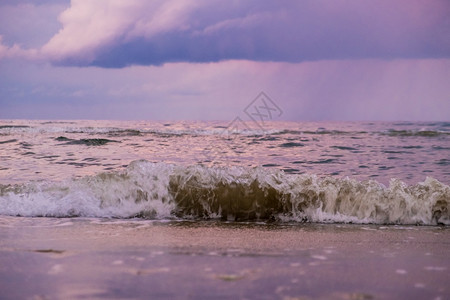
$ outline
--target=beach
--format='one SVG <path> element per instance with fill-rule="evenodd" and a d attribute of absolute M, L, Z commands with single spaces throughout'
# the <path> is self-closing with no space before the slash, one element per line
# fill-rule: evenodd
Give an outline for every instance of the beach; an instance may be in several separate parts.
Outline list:
<path fill-rule="evenodd" d="M 90 218 L 32 218 L 0 217 L 0 286 L 1 299 L 184 299 L 431 299 L 447 299 L 450 294 L 448 283 L 450 276 L 450 231 L 448 227 L 333 224 L 284 224 L 217 222 L 122 220 Z"/>

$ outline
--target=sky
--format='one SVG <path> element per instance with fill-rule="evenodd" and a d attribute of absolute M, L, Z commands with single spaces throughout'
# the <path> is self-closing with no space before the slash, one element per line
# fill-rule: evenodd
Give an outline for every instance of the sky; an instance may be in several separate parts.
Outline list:
<path fill-rule="evenodd" d="M 282 111 L 281 120 L 304 121 L 336 120 L 363 121 L 450 121 L 450 0 L 254 0 L 154 0 L 150 1 L 126 0 L 1 0 L 0 5 L 0 119 L 108 119 L 131 120 L 233 120 L 263 91 Z"/>

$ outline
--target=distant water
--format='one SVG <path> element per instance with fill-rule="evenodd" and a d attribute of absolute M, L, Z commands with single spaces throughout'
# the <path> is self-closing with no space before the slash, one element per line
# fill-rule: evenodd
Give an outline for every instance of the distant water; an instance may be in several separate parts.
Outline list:
<path fill-rule="evenodd" d="M 256 220 L 282 222 L 349 222 L 354 223 L 450 225 L 450 123 L 314 122 L 303 123 L 285 122 L 266 123 L 263 128 L 216 122 L 54 121 L 2 120 L 0 126 L 0 214 L 27 216 L 78 216 L 123 218 L 138 217 L 154 219 L 197 219 Z"/>

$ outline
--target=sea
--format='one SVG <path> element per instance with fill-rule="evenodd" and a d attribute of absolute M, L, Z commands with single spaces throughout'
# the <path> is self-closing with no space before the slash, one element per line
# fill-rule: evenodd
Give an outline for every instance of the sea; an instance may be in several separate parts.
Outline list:
<path fill-rule="evenodd" d="M 403 224 L 414 225 L 450 225 L 450 122 L 292 122 L 272 121 L 259 124 L 237 118 L 232 121 L 111 121 L 83 120 L 67 121 L 45 120 L 0 120 L 0 215 L 27 217 L 72 217 L 161 220 L 211 220 L 230 222 L 269 222 L 286 224 L 307 223 Z"/>

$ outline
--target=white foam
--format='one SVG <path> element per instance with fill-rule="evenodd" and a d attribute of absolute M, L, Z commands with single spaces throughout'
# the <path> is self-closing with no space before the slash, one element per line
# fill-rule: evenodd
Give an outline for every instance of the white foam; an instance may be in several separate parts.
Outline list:
<path fill-rule="evenodd" d="M 7 215 L 65 217 L 69 216 L 126 218 L 137 216 L 159 219 L 173 218 L 173 213 L 179 208 L 176 199 L 190 197 L 192 205 L 199 205 L 204 213 L 203 217 L 214 218 L 222 218 L 224 207 L 215 205 L 224 197 L 233 201 L 253 201 L 252 207 L 260 211 L 264 209 L 265 202 L 259 198 L 264 197 L 270 200 L 275 197 L 284 210 L 273 213 L 277 220 L 288 222 L 297 221 L 392 224 L 423 224 L 428 225 L 443 224 L 450 225 L 450 187 L 430 177 L 423 182 L 410 186 L 394 178 L 387 187 L 375 181 L 361 182 L 349 178 L 341 179 L 332 177 L 320 178 L 314 175 L 295 175 L 263 168 L 209 168 L 197 165 L 186 167 L 140 160 L 132 162 L 124 172 L 106 173 L 60 182 L 31 182 L 14 186 L 0 186 L 0 214 Z M 189 207 L 184 207 L 182 218 L 197 217 Z M 238 196 L 244 198 L 232 198 L 233 193 L 239 190 Z M 195 198 L 197 194 L 208 196 Z M 228 220 L 233 213 L 229 211 Z M 253 194 L 251 189 L 259 191 Z"/>
<path fill-rule="evenodd" d="M 143 166 L 133 162 L 125 173 L 105 173 L 76 180 L 68 180 L 61 182 L 32 182 L 14 187 L 10 190 L 5 187 L 0 195 L 0 214 L 7 215 L 36 216 L 53 216 L 58 217 L 73 216 L 96 217 L 114 217 L 125 218 L 140 214 L 149 214 L 156 218 L 166 218 L 171 216 L 173 205 L 169 200 L 167 187 L 168 183 L 168 174 L 164 171 L 169 171 L 170 167 L 156 164 L 152 165 L 153 170 L 148 170 L 149 166 L 147 168 L 147 173 L 143 172 Z"/>
<path fill-rule="evenodd" d="M 34 134 L 55 133 L 63 134 L 68 133 L 105 134 L 125 134 L 136 131 L 143 134 L 182 135 L 209 135 L 228 136 L 233 134 L 246 135 L 259 135 L 274 134 L 282 132 L 282 129 L 276 130 L 264 130 L 260 128 L 243 128 L 239 129 L 235 128 L 231 129 L 225 128 L 191 128 L 187 129 L 157 128 L 153 127 L 149 128 L 128 128 L 92 126 L 55 126 L 52 124 L 41 125 L 35 124 L 29 124 L 25 125 L 13 125 L 0 128 L 0 135 Z"/>

